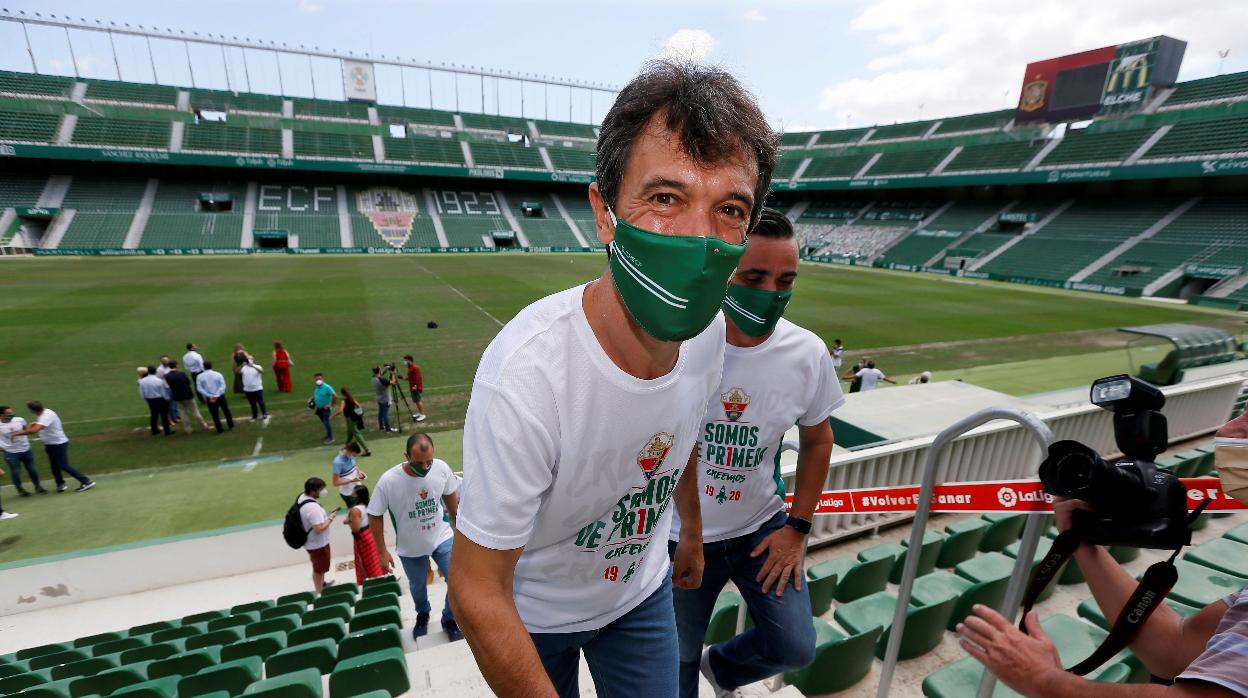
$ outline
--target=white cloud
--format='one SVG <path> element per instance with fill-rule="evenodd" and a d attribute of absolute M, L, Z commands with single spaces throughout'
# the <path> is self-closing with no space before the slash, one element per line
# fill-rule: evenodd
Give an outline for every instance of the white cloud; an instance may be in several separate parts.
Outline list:
<path fill-rule="evenodd" d="M 915 120 L 921 103 L 925 119 L 1014 107 L 1026 63 L 1162 34 L 1189 41 L 1180 79 L 1210 75 L 1216 70 L 1218 49 L 1243 46 L 1242 27 L 1248 26 L 1248 3 L 1237 0 L 1187 4 L 1181 14 L 1174 11 L 1173 0 L 1100 0 L 1094 3 L 1040 3 L 1030 0 L 872 0 L 850 24 L 851 31 L 871 37 L 880 50 L 866 61 L 869 76 L 840 81 L 819 90 L 818 109 L 831 114 L 839 126 L 848 114 L 850 123 L 860 125 Z"/>
<path fill-rule="evenodd" d="M 685 28 L 677 31 L 666 39 L 662 52 L 662 56 L 669 59 L 684 60 L 699 62 L 704 60 L 714 51 L 717 41 L 708 31 L 700 29 L 689 29 Z"/>
<path fill-rule="evenodd" d="M 321 3 L 314 0 L 299 0 L 298 5 L 298 9 L 303 12 L 310 14 L 314 14 L 318 13 L 323 9 L 323 5 Z"/>
<path fill-rule="evenodd" d="M 743 18 L 748 21 L 761 22 L 767 21 L 767 17 L 762 12 L 759 8 L 755 7 L 756 8 L 751 8 L 744 13 Z"/>

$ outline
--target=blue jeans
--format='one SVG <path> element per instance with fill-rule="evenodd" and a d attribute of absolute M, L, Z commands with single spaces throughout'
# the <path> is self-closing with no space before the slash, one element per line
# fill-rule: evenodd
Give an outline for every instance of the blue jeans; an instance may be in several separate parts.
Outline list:
<path fill-rule="evenodd" d="M 21 467 L 24 466 L 36 491 L 42 490 L 33 455 L 33 450 L 29 450 L 19 453 L 4 452 L 4 461 L 9 469 L 9 474 L 13 481 L 16 488 L 19 492 L 23 490 L 22 484 Z"/>
<path fill-rule="evenodd" d="M 431 610 L 427 590 L 428 561 L 431 556 L 449 585 L 452 539 L 448 539 L 434 550 L 431 555 L 415 557 L 399 557 L 408 580 L 410 590 L 417 614 L 429 614 Z M 449 603 L 444 603 L 442 614 L 442 623 L 454 622 L 454 618 Z"/>
<path fill-rule="evenodd" d="M 388 431 L 392 428 L 389 419 L 389 415 L 391 404 L 387 402 L 385 403 L 378 403 L 378 423 L 380 431 Z"/>
<path fill-rule="evenodd" d="M 58 487 L 65 485 L 64 473 L 73 477 L 83 484 L 91 483 L 91 479 L 71 466 L 68 460 L 68 442 L 60 444 L 45 444 L 45 451 L 49 458 L 51 471 Z"/>
<path fill-rule="evenodd" d="M 697 696 L 703 642 L 717 597 L 728 580 L 733 581 L 744 600 L 756 626 L 710 649 L 710 664 L 717 683 L 722 689 L 731 690 L 813 662 L 816 638 L 808 589 L 806 585 L 799 591 L 789 582 L 782 597 L 777 596 L 774 588 L 764 595 L 756 578 L 767 557 L 750 558 L 750 552 L 768 536 L 784 526 L 787 514 L 779 512 L 753 533 L 704 545 L 705 564 L 701 587 L 693 590 L 678 589 L 674 590 L 674 605 L 680 649 L 680 697 L 685 698 Z M 674 552 L 675 543 L 669 543 L 669 550 Z"/>
<path fill-rule="evenodd" d="M 325 439 L 332 441 L 333 439 L 333 432 L 331 422 L 331 410 L 327 407 L 322 408 L 317 408 L 316 413 L 325 428 L 326 432 Z"/>
<path fill-rule="evenodd" d="M 666 576 L 661 586 L 637 607 L 604 627 L 596 630 L 567 633 L 530 633 L 544 667 L 558 694 L 563 698 L 579 697 L 579 656 L 583 651 L 599 697 L 607 698 L 640 696 L 662 698 L 675 696 L 677 687 L 677 645 L 672 630 L 673 622 L 671 578 Z"/>
<path fill-rule="evenodd" d="M 169 403 L 169 415 L 171 419 L 176 420 L 180 418 L 179 410 L 175 401 L 170 398 L 166 398 Z"/>

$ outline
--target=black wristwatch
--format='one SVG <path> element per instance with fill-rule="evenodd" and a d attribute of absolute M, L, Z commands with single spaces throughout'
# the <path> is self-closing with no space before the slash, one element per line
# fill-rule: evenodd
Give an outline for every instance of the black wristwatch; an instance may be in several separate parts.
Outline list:
<path fill-rule="evenodd" d="M 810 533 L 812 525 L 811 521 L 790 515 L 786 519 L 786 525 L 793 528 L 801 534 L 806 535 Z"/>

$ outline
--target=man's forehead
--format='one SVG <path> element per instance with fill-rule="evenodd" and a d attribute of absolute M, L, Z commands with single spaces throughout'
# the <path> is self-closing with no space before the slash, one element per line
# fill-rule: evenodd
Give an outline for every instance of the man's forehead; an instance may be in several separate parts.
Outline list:
<path fill-rule="evenodd" d="M 667 128 L 660 113 L 650 120 L 634 142 L 625 173 L 625 179 L 632 178 L 642 183 L 660 177 L 670 182 L 689 185 L 700 184 L 732 190 L 743 188 L 752 195 L 758 172 L 756 157 L 739 147 L 720 161 L 713 163 L 701 163 L 686 150 L 679 133 Z"/>

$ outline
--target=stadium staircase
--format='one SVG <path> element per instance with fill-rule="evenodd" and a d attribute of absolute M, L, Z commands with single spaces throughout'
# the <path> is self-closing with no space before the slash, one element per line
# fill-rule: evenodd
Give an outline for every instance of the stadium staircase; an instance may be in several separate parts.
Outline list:
<path fill-rule="evenodd" d="M 996 240 L 996 246 L 974 262 L 969 268 L 973 271 L 977 271 L 994 261 L 999 256 L 1021 242 L 1029 236 L 1034 234 L 1050 223 L 1053 219 L 1060 215 L 1074 204 L 1075 200 L 1071 199 L 1063 202 L 1050 211 L 1033 226 L 1018 235 L 1010 235 L 1007 240 Z"/>

